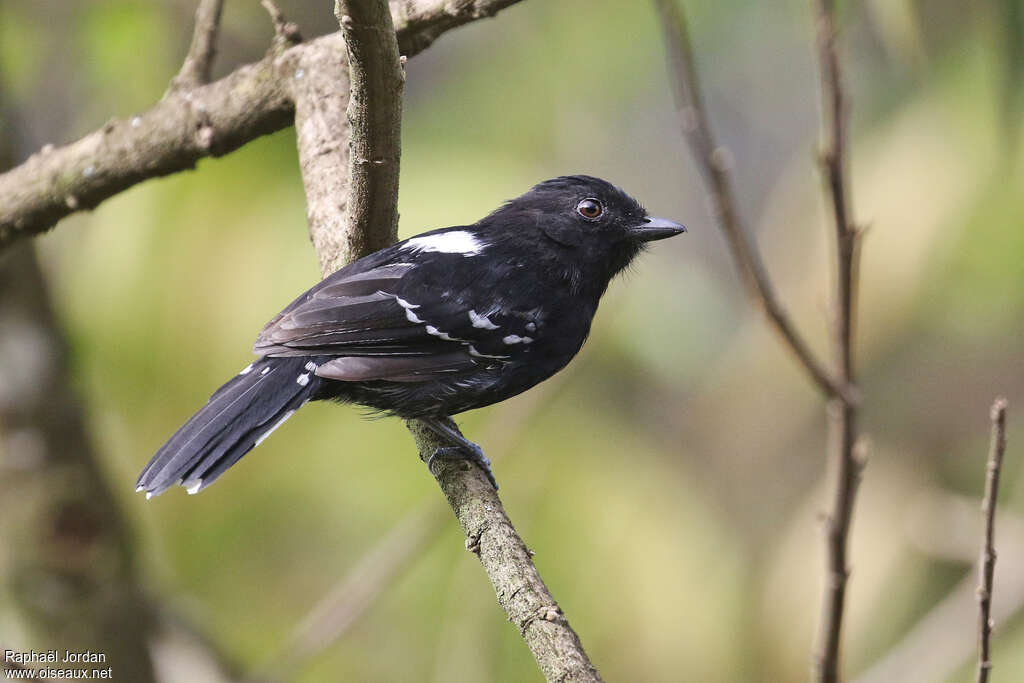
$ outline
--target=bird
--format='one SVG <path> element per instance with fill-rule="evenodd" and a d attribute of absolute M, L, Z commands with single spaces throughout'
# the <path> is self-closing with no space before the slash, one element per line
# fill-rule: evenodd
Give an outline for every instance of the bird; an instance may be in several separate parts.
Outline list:
<path fill-rule="evenodd" d="M 210 485 L 309 401 L 328 400 L 361 405 L 374 413 L 418 420 L 449 445 L 438 448 L 429 458 L 466 459 L 480 466 L 496 489 L 498 485 L 482 448 L 461 435 L 450 416 L 499 402 L 528 390 L 565 367 L 583 346 L 599 303 L 611 280 L 633 262 L 649 243 L 686 232 L 684 225 L 649 215 L 640 203 L 612 183 L 592 176 L 574 175 L 545 180 L 471 225 L 435 229 L 397 243 L 344 266 L 302 294 L 265 325 L 252 348 L 258 357 L 225 383 L 154 455 L 138 477 L 136 490 L 151 498 L 178 484 L 194 495 Z"/>

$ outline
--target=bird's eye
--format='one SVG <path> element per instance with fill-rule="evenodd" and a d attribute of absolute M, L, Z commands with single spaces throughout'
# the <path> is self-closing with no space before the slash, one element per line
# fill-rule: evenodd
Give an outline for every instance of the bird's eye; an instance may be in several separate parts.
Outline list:
<path fill-rule="evenodd" d="M 576 208 L 577 212 L 582 216 L 588 219 L 595 219 L 601 216 L 603 212 L 603 206 L 599 200 L 592 198 L 588 198 L 580 201 Z"/>

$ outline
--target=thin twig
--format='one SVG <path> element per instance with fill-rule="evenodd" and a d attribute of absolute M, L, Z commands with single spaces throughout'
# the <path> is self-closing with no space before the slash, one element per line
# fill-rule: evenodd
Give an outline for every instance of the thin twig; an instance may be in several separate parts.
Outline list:
<path fill-rule="evenodd" d="M 298 27 L 295 23 L 287 21 L 282 12 L 272 0 L 261 0 L 261 4 L 268 13 L 274 29 L 274 38 L 271 49 L 271 54 L 281 54 L 287 49 L 302 42 L 302 37 Z"/>
<path fill-rule="evenodd" d="M 18 239 L 45 232 L 67 215 L 93 208 L 105 200 L 145 180 L 191 169 L 202 158 L 224 155 L 257 138 L 292 125 L 296 113 L 292 91 L 301 63 L 313 63 L 344 52 L 344 38 L 339 31 L 243 66 L 218 81 L 189 90 L 189 97 L 166 98 L 144 113 L 122 119 L 113 119 L 78 141 L 59 147 L 48 145 L 20 165 L 0 175 L 0 251 Z M 402 55 L 411 57 L 424 49 L 442 32 L 495 13 L 521 0 L 482 0 L 454 5 L 440 0 L 403 0 L 391 9 Z M 347 166 L 339 171 L 346 175 Z"/>
<path fill-rule="evenodd" d="M 841 399 L 847 403 L 855 403 L 855 392 L 840 378 L 828 371 L 797 330 L 778 298 L 756 247 L 742 222 L 735 199 L 728 151 L 716 143 L 702 96 L 691 43 L 685 17 L 675 0 L 654 0 L 661 14 L 669 67 L 672 74 L 683 131 L 695 162 L 701 172 L 708 187 L 718 223 L 726 237 L 730 252 L 750 299 L 763 309 L 772 327 L 794 354 L 811 379 L 827 397 Z"/>
<path fill-rule="evenodd" d="M 990 655 L 990 638 L 992 626 L 991 615 L 991 605 L 996 554 L 994 543 L 994 531 L 1000 472 L 1006 445 L 1005 425 L 1007 401 L 1003 398 L 997 398 L 990 411 L 991 426 L 991 440 L 986 472 L 985 490 L 981 508 L 984 516 L 984 531 L 979 564 L 979 584 L 977 590 L 977 595 L 979 606 L 979 656 L 977 678 L 977 683 L 986 683 L 992 667 Z"/>
<path fill-rule="evenodd" d="M 821 84 L 824 138 L 820 159 L 827 201 L 831 205 L 835 230 L 836 260 L 835 289 L 831 322 L 834 374 L 843 386 L 855 386 L 853 355 L 854 323 L 856 312 L 858 232 L 849 215 L 849 192 L 846 179 L 846 126 L 847 114 L 837 53 L 833 0 L 815 0 L 818 50 Z M 835 469 L 835 489 L 825 525 L 826 541 L 826 570 L 825 589 L 814 664 L 814 680 L 824 683 L 834 683 L 839 680 L 841 632 L 848 575 L 848 544 L 855 496 L 865 458 L 857 446 L 857 404 L 833 400 L 828 412 L 831 433 L 829 455 Z"/>
<path fill-rule="evenodd" d="M 973 569 L 978 559 L 978 541 L 964 530 L 977 523 L 978 500 L 938 490 L 924 494 L 907 517 L 915 520 L 907 530 L 914 549 L 943 562 L 969 565 L 973 568 L 939 601 L 934 604 L 896 643 L 856 677 L 853 683 L 891 683 L 897 681 L 949 681 L 977 656 L 977 642 L 964 636 L 964 625 L 978 619 L 978 579 Z M 1024 605 L 1024 571 L 1014 570 L 1001 573 L 999 600 L 991 605 L 990 619 L 997 626 L 1019 621 Z M 1000 534 L 999 562 L 1004 568 L 1024 568 L 1024 517 L 1010 514 L 1004 509 L 999 512 Z"/>
<path fill-rule="evenodd" d="M 216 52 L 216 43 L 224 0 L 200 0 L 195 13 L 195 26 L 189 50 L 178 73 L 171 81 L 170 92 L 186 91 L 208 83 L 210 79 L 212 65 Z"/>
<path fill-rule="evenodd" d="M 821 63 L 826 135 L 822 160 L 835 217 L 837 240 L 836 312 L 832 322 L 834 369 L 827 371 L 797 331 L 778 300 L 758 252 L 740 220 L 734 196 L 727 151 L 715 142 L 701 93 L 685 19 L 675 0 L 654 0 L 660 12 L 685 135 L 695 159 L 711 191 L 715 212 L 750 297 L 762 306 L 770 322 L 829 401 L 829 412 L 832 429 L 832 459 L 837 465 L 837 489 L 826 525 L 828 570 L 815 678 L 822 682 L 838 681 L 839 640 L 848 572 L 846 550 L 855 493 L 863 463 L 863 443 L 858 447 L 856 425 L 858 394 L 854 381 L 852 348 L 856 282 L 858 233 L 848 218 L 848 196 L 845 179 L 845 115 L 830 0 L 818 0 L 818 41 Z"/>

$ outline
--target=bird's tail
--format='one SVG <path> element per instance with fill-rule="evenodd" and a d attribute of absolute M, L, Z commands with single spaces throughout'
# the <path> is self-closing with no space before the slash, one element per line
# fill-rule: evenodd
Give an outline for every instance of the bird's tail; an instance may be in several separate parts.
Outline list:
<path fill-rule="evenodd" d="M 161 447 L 141 473 L 137 483 L 137 491 L 145 491 L 148 497 L 158 495 L 177 483 L 193 494 L 207 487 L 246 453 L 260 443 L 307 401 L 314 397 L 323 380 L 315 375 L 316 364 L 305 357 L 273 358 L 264 357 L 251 364 L 216 391 L 205 405 L 194 415 Z"/>

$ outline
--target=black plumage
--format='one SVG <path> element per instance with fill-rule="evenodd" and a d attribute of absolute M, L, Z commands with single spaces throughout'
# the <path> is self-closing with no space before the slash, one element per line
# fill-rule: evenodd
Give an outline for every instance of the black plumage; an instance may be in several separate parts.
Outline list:
<path fill-rule="evenodd" d="M 634 259 L 648 242 L 684 232 L 680 224 L 650 217 L 634 199 L 606 181 L 587 176 L 568 176 L 545 181 L 472 225 L 433 230 L 381 250 L 340 269 L 301 295 L 266 325 L 253 347 L 260 358 L 226 383 L 155 455 L 138 479 L 138 490 L 154 496 L 179 482 L 192 493 L 205 488 L 307 401 L 330 399 L 361 404 L 381 413 L 420 419 L 454 444 L 436 455 L 473 459 L 491 473 L 481 450 L 452 430 L 448 416 L 510 398 L 551 376 L 566 365 L 583 345 L 599 302 L 611 279 Z"/>

